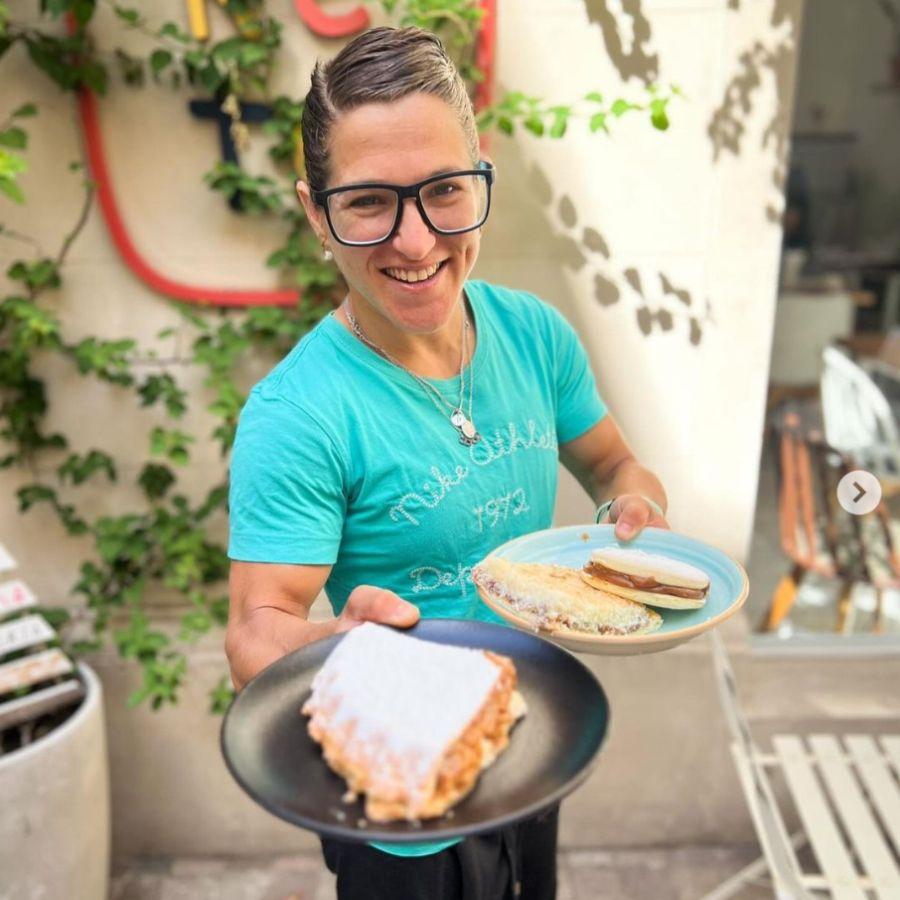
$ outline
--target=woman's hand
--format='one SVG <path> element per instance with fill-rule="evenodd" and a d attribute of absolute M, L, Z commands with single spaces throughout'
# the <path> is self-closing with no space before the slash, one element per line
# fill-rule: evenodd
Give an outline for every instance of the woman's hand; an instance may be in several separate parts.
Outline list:
<path fill-rule="evenodd" d="M 360 585 L 352 591 L 343 610 L 336 620 L 335 633 L 345 632 L 367 621 L 404 628 L 411 627 L 419 620 L 420 616 L 418 608 L 392 591 L 368 585 Z"/>
<path fill-rule="evenodd" d="M 653 527 L 670 529 L 666 519 L 658 513 L 644 497 L 638 494 L 625 493 L 616 497 L 609 511 L 609 521 L 616 524 L 615 535 L 618 540 L 627 541 L 633 540 L 646 527 Z"/>

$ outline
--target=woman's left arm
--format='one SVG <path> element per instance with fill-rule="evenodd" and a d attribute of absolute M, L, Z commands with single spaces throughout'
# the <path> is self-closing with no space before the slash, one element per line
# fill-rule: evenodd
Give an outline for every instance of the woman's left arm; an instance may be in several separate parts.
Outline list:
<path fill-rule="evenodd" d="M 608 513 L 610 522 L 616 523 L 615 536 L 621 540 L 632 540 L 646 526 L 668 528 L 665 516 L 667 500 L 662 484 L 656 476 L 637 461 L 612 416 L 607 414 L 603 419 L 579 437 L 560 445 L 560 457 L 564 465 L 574 475 L 597 504 L 613 500 Z"/>

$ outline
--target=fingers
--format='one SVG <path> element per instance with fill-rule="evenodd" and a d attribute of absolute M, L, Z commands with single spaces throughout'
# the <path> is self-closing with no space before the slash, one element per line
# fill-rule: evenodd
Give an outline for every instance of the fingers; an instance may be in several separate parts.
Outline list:
<path fill-rule="evenodd" d="M 617 499 L 610 511 L 611 520 L 615 522 L 615 535 L 618 540 L 626 541 L 634 539 L 652 521 L 653 513 L 648 503 L 640 496 L 625 494 Z"/>
<path fill-rule="evenodd" d="M 350 595 L 343 611 L 340 616 L 337 631 L 345 631 L 363 622 L 368 621 L 399 627 L 410 627 L 419 620 L 419 609 L 413 604 L 408 602 L 392 591 L 371 586 L 364 585 L 356 588 Z"/>

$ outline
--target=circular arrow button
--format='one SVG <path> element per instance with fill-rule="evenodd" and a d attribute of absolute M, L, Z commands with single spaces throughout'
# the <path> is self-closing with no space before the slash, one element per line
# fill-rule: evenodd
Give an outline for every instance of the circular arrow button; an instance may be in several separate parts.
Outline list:
<path fill-rule="evenodd" d="M 856 515 L 864 515 L 873 511 L 878 505 L 882 496 L 882 488 L 876 476 L 866 470 L 855 470 L 846 474 L 839 482 L 837 488 L 837 497 L 842 508 L 849 513 Z"/>

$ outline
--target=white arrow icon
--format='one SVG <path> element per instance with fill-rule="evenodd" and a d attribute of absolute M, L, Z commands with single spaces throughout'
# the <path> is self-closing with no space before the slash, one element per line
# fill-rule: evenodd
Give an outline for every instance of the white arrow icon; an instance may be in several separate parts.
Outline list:
<path fill-rule="evenodd" d="M 881 499 L 882 493 L 880 482 L 872 473 L 864 470 L 854 470 L 843 476 L 837 486 L 837 495 L 840 505 L 846 512 L 856 515 L 865 515 L 876 509 Z"/>

